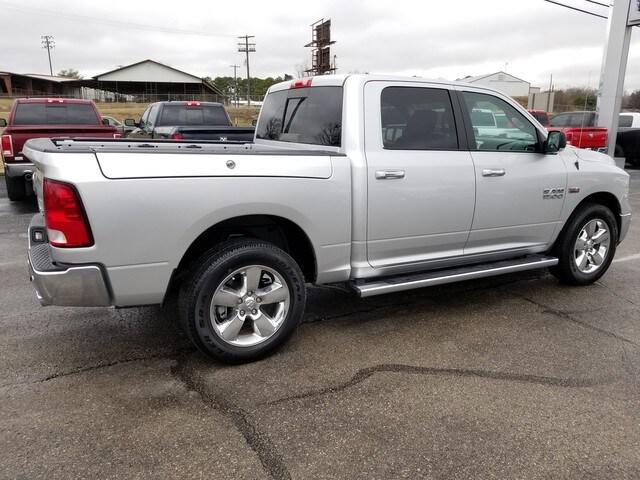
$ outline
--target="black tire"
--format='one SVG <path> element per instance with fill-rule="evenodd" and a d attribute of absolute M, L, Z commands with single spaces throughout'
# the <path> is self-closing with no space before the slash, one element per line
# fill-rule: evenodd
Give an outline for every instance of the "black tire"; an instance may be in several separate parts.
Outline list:
<path fill-rule="evenodd" d="M 12 201 L 23 201 L 26 197 L 26 186 L 25 181 L 23 177 L 10 177 L 5 174 L 5 181 L 7 190 L 8 198 Z"/>
<path fill-rule="evenodd" d="M 616 219 L 612 211 L 604 205 L 588 203 L 572 214 L 560 235 L 552 251 L 559 259 L 558 265 L 550 269 L 551 273 L 563 283 L 571 285 L 586 285 L 594 283 L 607 271 L 614 257 L 618 241 L 618 227 Z M 595 271 L 588 273 L 581 271 L 575 261 L 575 245 L 581 230 L 592 220 L 601 220 L 606 223 L 609 231 L 609 245 L 603 262 Z"/>
<path fill-rule="evenodd" d="M 213 358 L 226 363 L 238 363 L 252 361 L 266 356 L 284 343 L 293 333 L 303 317 L 306 300 L 306 289 L 303 275 L 295 260 L 284 251 L 269 243 L 252 239 L 236 239 L 224 242 L 214 247 L 202 255 L 194 264 L 182 283 L 179 294 L 179 309 L 181 325 L 191 341 L 204 353 Z M 243 346 L 235 345 L 222 338 L 212 324 L 218 320 L 211 318 L 210 307 L 215 292 L 234 271 L 253 265 L 260 265 L 275 271 L 286 284 L 288 291 L 288 309 L 285 317 L 271 336 L 255 345 Z M 263 273 L 260 273 L 261 283 L 265 280 Z M 229 307 L 231 314 L 239 310 Z"/>

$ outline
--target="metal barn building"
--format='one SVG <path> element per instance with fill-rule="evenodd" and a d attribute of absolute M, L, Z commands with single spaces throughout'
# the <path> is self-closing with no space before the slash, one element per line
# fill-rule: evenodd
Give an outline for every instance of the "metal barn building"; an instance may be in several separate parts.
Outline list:
<path fill-rule="evenodd" d="M 530 83 L 526 81 L 502 71 L 478 76 L 468 76 L 458 80 L 460 81 L 495 89 L 503 93 L 512 97 L 528 97 L 530 88 Z"/>
<path fill-rule="evenodd" d="M 204 79 L 153 60 L 148 59 L 136 63 L 118 68 L 93 77 L 92 79 L 78 81 L 85 87 L 89 87 L 100 91 L 109 92 L 117 96 L 134 97 L 133 100 L 144 101 L 175 100 L 211 100 L 222 101 L 224 96 L 222 92 L 212 83 Z"/>

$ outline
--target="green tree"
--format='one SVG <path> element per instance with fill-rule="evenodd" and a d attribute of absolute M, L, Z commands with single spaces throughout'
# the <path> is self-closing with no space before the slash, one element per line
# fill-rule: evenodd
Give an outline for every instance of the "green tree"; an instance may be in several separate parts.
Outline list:
<path fill-rule="evenodd" d="M 77 79 L 82 79 L 82 75 L 80 75 L 79 71 L 72 68 L 68 68 L 70 69 L 64 69 L 58 72 L 57 76 L 61 77 Z"/>

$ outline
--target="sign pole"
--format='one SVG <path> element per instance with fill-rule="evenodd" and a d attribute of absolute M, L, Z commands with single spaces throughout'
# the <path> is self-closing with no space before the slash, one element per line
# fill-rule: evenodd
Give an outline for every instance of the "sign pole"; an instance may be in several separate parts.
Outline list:
<path fill-rule="evenodd" d="M 608 129 L 609 140 L 608 147 L 608 154 L 614 158 L 618 125 L 618 118 L 621 107 L 631 34 L 632 25 L 640 22 L 640 5 L 638 0 L 616 0 L 610 11 L 608 22 L 607 42 L 605 47 L 597 101 L 597 124 Z"/>

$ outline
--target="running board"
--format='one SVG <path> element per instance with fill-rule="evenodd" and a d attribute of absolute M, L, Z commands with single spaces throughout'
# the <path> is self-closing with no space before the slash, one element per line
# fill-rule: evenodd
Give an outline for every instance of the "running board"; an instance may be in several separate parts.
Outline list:
<path fill-rule="evenodd" d="M 416 273 L 412 274 L 386 278 L 382 280 L 375 279 L 359 283 L 352 282 L 352 286 L 361 297 L 365 297 L 419 288 L 499 275 L 554 266 L 558 264 L 558 258 L 541 255 L 530 255 L 521 258 L 467 266 L 442 270 Z"/>

